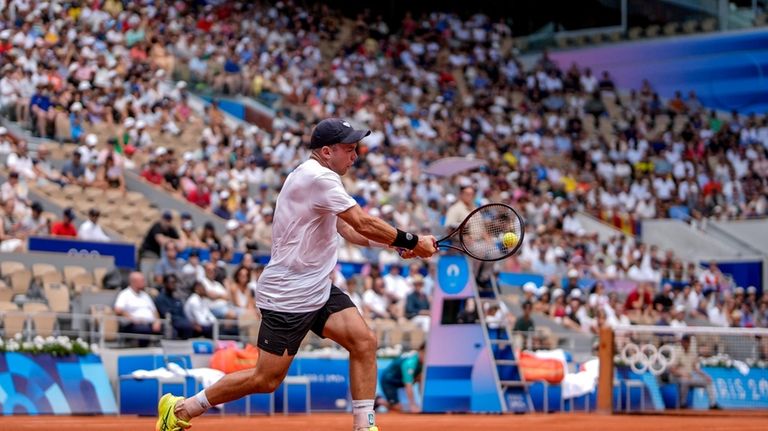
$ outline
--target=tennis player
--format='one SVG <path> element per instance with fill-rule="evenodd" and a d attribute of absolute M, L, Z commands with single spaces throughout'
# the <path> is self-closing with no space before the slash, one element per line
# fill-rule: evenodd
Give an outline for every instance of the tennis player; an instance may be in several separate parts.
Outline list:
<path fill-rule="evenodd" d="M 259 279 L 255 299 L 263 317 L 257 343 L 260 353 L 256 368 L 228 374 L 212 386 L 187 399 L 167 394 L 159 400 L 156 431 L 176 431 L 190 427 L 190 420 L 205 413 L 211 407 L 255 393 L 269 393 L 275 391 L 285 377 L 302 341 L 310 330 L 322 337 L 332 339 L 349 351 L 354 431 L 377 431 L 374 408 L 377 373 L 376 358 L 377 341 L 349 297 L 330 282 L 330 276 L 337 263 L 338 234 L 350 242 L 360 246 L 392 247 L 405 250 L 401 255 L 405 258 L 430 258 L 436 251 L 436 240 L 432 235 L 419 236 L 396 229 L 381 219 L 366 214 L 344 188 L 341 178 L 357 159 L 356 145 L 370 130 L 355 130 L 344 120 L 333 118 L 319 122 L 313 131 L 309 145 L 311 156 L 288 176 L 277 199 L 273 227 L 273 241 L 270 261 Z"/>

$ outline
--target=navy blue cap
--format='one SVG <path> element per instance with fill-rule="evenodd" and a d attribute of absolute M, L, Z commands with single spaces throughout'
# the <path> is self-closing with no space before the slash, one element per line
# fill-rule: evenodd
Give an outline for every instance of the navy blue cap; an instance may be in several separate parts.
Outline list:
<path fill-rule="evenodd" d="M 324 120 L 317 124 L 313 131 L 309 145 L 310 149 L 320 148 L 324 146 L 332 145 L 341 143 L 346 144 L 357 143 L 372 132 L 369 130 L 355 130 L 348 121 L 337 118 L 330 118 Z"/>
<path fill-rule="evenodd" d="M 64 217 L 69 218 L 67 219 L 73 220 L 76 218 L 74 210 L 71 207 L 69 208 L 64 209 L 63 213 Z"/>

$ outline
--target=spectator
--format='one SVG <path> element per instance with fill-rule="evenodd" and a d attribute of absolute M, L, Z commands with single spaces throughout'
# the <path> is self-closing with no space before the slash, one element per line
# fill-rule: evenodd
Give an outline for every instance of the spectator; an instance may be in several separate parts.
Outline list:
<path fill-rule="evenodd" d="M 535 330 L 535 325 L 531 316 L 533 305 L 530 301 L 527 301 L 522 304 L 523 315 L 516 320 L 512 331 L 519 332 L 529 332 Z"/>
<path fill-rule="evenodd" d="M 155 299 L 155 305 L 159 315 L 165 318 L 169 318 L 174 331 L 174 338 L 186 339 L 191 338 L 194 334 L 194 329 L 192 324 L 186 316 L 182 300 L 179 299 L 177 292 L 178 279 L 174 273 L 168 273 L 162 276 L 162 289 Z"/>
<path fill-rule="evenodd" d="M 231 297 L 226 288 L 216 278 L 216 265 L 212 262 L 204 263 L 205 275 L 202 282 L 206 290 L 206 296 L 209 300 L 209 307 L 212 313 L 219 319 L 236 319 L 237 315 L 230 301 Z"/>
<path fill-rule="evenodd" d="M 27 191 L 27 187 L 20 182 L 19 176 L 18 172 L 13 171 L 8 174 L 8 180 L 0 186 L 0 201 L 12 200 L 16 203 L 18 211 L 23 211 L 29 203 Z"/>
<path fill-rule="evenodd" d="M 202 281 L 205 276 L 205 270 L 200 261 L 198 250 L 194 249 L 189 252 L 186 265 L 185 263 L 182 269 L 183 278 L 185 285 L 192 286 L 192 282 L 196 281 Z"/>
<path fill-rule="evenodd" d="M 184 305 L 184 311 L 187 318 L 192 325 L 196 336 L 202 336 L 209 338 L 213 338 L 213 329 L 217 322 L 216 318 L 212 313 L 207 303 L 206 289 L 201 281 L 194 281 L 192 289 L 192 294 L 187 300 Z"/>
<path fill-rule="evenodd" d="M 33 202 L 30 206 L 30 214 L 26 217 L 22 223 L 22 227 L 23 231 L 26 236 L 45 236 L 49 234 L 51 226 L 50 220 L 43 216 L 43 206 L 38 202 Z"/>
<path fill-rule="evenodd" d="M 194 222 L 190 214 L 184 212 L 181 216 L 181 228 L 179 232 L 181 247 L 183 249 L 189 248 L 196 249 L 204 248 L 205 244 L 200 239 L 195 229 Z"/>
<path fill-rule="evenodd" d="M 13 199 L 10 199 L 3 202 L 3 212 L 2 223 L 0 223 L 0 251 L 5 252 L 18 252 L 22 251 L 24 246 L 23 239 L 19 228 L 20 226 L 15 213 L 15 203 Z"/>
<path fill-rule="evenodd" d="M 687 407 L 688 392 L 691 387 L 702 387 L 706 388 L 708 394 L 710 409 L 719 409 L 717 402 L 717 398 L 712 380 L 707 374 L 700 370 L 699 363 L 700 356 L 695 339 L 686 334 L 682 338 L 679 345 L 675 350 L 674 358 L 668 369 L 672 381 L 680 384 L 679 400 L 679 404 L 682 409 Z"/>
<path fill-rule="evenodd" d="M 430 302 L 428 297 L 423 291 L 424 281 L 423 276 L 417 273 L 411 277 L 411 282 L 414 290 L 406 297 L 405 317 L 415 324 L 425 332 L 429 332 L 430 322 Z"/>
<path fill-rule="evenodd" d="M 100 211 L 96 208 L 91 208 L 88 212 L 88 218 L 79 228 L 77 235 L 79 239 L 86 241 L 110 241 L 109 236 L 103 231 L 102 227 L 97 223 L 100 216 Z"/>
<path fill-rule="evenodd" d="M 169 241 L 164 244 L 163 249 L 164 252 L 161 258 L 154 267 L 154 277 L 155 283 L 159 284 L 168 275 L 172 275 L 176 277 L 177 281 L 181 279 L 183 272 L 183 268 L 185 264 L 184 260 L 178 256 L 177 242 Z"/>
<path fill-rule="evenodd" d="M 161 247 L 170 242 L 178 241 L 180 237 L 177 231 L 172 224 L 173 215 L 167 211 L 162 214 L 161 220 L 153 224 L 143 240 L 139 253 L 139 258 L 152 258 L 156 259 L 160 258 Z"/>
<path fill-rule="evenodd" d="M 468 216 L 471 211 L 475 209 L 474 200 L 475 196 L 475 192 L 474 188 L 470 186 L 466 186 L 461 189 L 458 201 L 451 206 L 448 210 L 445 221 L 445 226 L 449 228 L 455 228 Z"/>
<path fill-rule="evenodd" d="M 368 319 L 391 319 L 396 315 L 391 312 L 391 302 L 385 292 L 385 283 L 383 277 L 377 277 L 373 280 L 371 289 L 366 289 L 362 298 L 364 313 L 364 317 Z"/>
<path fill-rule="evenodd" d="M 76 217 L 73 208 L 66 208 L 62 213 L 62 220 L 54 222 L 51 228 L 51 235 L 58 236 L 77 237 L 78 233 L 77 229 L 73 223 Z"/>
<path fill-rule="evenodd" d="M 272 233 L 273 211 L 272 207 L 266 206 L 261 209 L 261 217 L 254 228 L 253 237 L 258 243 L 264 244 L 266 249 L 270 249 L 272 244 Z"/>
<path fill-rule="evenodd" d="M 385 283 L 387 296 L 396 304 L 398 310 L 396 314 L 399 317 L 404 315 L 406 298 L 413 288 L 402 274 L 401 275 L 402 269 L 400 262 L 392 263 L 389 269 L 389 273 L 383 277 Z"/>
<path fill-rule="evenodd" d="M 245 266 L 239 266 L 235 271 L 231 280 L 228 280 L 228 289 L 235 313 L 240 316 L 246 313 L 256 313 L 256 308 L 254 300 L 254 294 L 251 283 L 251 272 L 249 268 Z"/>
<path fill-rule="evenodd" d="M 234 219 L 229 219 L 225 226 L 227 231 L 221 239 L 221 243 L 227 257 L 227 260 L 231 260 L 234 253 L 245 251 L 245 240 L 239 232 L 240 230 L 240 223 Z"/>
<path fill-rule="evenodd" d="M 132 272 L 129 277 L 129 286 L 122 290 L 118 295 L 116 299 L 114 308 L 116 314 L 122 318 L 120 324 L 120 331 L 135 334 L 152 335 L 161 333 L 162 325 L 159 315 L 154 303 L 149 295 L 145 292 L 146 284 L 144 276 L 139 272 Z M 148 346 L 150 340 L 147 338 L 139 338 L 138 343 L 140 348 Z"/>
<path fill-rule="evenodd" d="M 76 151 L 71 154 L 71 159 L 63 165 L 61 175 L 64 182 L 68 184 L 81 185 L 85 185 L 84 176 L 85 178 L 86 167 L 81 162 L 81 154 Z"/>
<path fill-rule="evenodd" d="M 9 171 L 18 173 L 22 177 L 28 180 L 36 180 L 36 175 L 34 171 L 34 165 L 32 160 L 28 154 L 27 143 L 23 140 L 19 140 L 16 144 L 16 150 L 9 154 L 6 160 L 6 165 Z"/>
<path fill-rule="evenodd" d="M 219 193 L 219 202 L 213 212 L 216 215 L 226 220 L 232 219 L 232 214 L 228 207 L 228 202 L 230 195 L 228 191 L 224 190 Z"/>

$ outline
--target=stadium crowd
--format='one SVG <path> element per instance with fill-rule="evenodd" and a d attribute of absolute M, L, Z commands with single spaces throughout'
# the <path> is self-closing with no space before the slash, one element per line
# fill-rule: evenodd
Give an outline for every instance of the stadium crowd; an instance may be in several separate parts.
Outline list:
<path fill-rule="evenodd" d="M 24 141 L 7 138 L 7 130 L 0 128 L 0 153 L 5 153 L 9 180 L 2 185 L 3 218 L 0 239 L 2 250 L 19 250 L 26 236 L 45 232 L 99 240 L 99 207 L 88 213 L 90 226 L 75 229 L 71 209 L 56 223 L 41 221 L 39 206 L 28 199 L 28 184 L 48 183 L 125 190 L 124 170 L 138 170 L 142 178 L 226 220 L 226 232 L 217 232 L 212 222 L 198 228 L 189 216 L 164 213 L 140 245 L 141 257 L 159 259 L 151 280 L 158 294 L 187 300 L 180 313 L 189 320 L 188 303 L 204 302 L 215 318 L 233 318 L 245 308 L 259 270 L 250 253 L 269 250 L 274 199 L 286 174 L 309 155 L 305 145 L 316 120 L 329 116 L 349 118 L 373 131 L 360 148 L 361 157 L 343 182 L 362 207 L 404 230 L 438 232 L 457 224 L 471 209 L 486 202 L 506 202 L 522 210 L 529 226 L 522 252 L 491 270 L 544 274 L 544 286 L 526 286 L 524 295 L 537 311 L 585 333 L 615 322 L 674 324 L 698 318 L 723 326 L 768 326 L 768 298 L 731 284 L 712 264 L 708 269 L 620 234 L 606 243 L 585 232 L 574 212 L 584 210 L 633 235 L 644 218 L 674 217 L 699 223 L 707 219 L 763 217 L 768 211 L 768 118 L 763 116 L 722 115 L 706 110 L 693 93 L 663 101 L 648 82 L 628 93 L 619 92 L 608 73 L 593 73 L 587 65 L 556 65 L 545 52 L 532 68 L 525 68 L 509 43 L 512 30 L 506 22 L 477 14 L 465 20 L 452 14 L 406 15 L 397 27 L 364 12 L 346 27 L 340 13 L 318 5 L 306 10 L 290 1 L 244 7 L 244 3 L 196 6 L 183 2 L 169 3 L 104 1 L 80 5 L 56 1 L 42 3 L 13 0 L 1 12 L 0 47 L 3 76 L 0 80 L 0 110 L 36 135 L 76 144 L 63 168 L 54 170 L 45 145 L 30 154 Z M 349 281 L 337 270 L 336 283 L 347 289 L 368 319 L 406 319 L 425 329 L 434 269 L 430 263 L 409 264 L 407 277 L 392 251 L 359 249 L 345 244 L 340 251 L 341 261 L 372 263 Z M 270 130 L 232 125 L 215 101 L 202 113 L 193 112 L 188 91 L 209 90 L 272 100 L 279 109 Z M 444 178 L 424 174 L 430 162 L 449 155 L 485 159 L 486 167 Z M 158 135 L 174 137 L 196 124 L 202 130 L 194 149 L 182 152 L 154 144 Z M 229 277 L 224 263 L 237 254 L 251 257 Z M 205 264 L 193 252 L 183 261 L 177 255 L 189 248 L 205 250 L 212 258 Z M 615 280 L 631 280 L 637 286 L 621 295 L 611 290 Z M 88 131 L 104 124 L 113 132 L 106 140 Z M 595 280 L 585 289 L 576 279 Z M 167 285 L 177 280 L 180 294 Z"/>

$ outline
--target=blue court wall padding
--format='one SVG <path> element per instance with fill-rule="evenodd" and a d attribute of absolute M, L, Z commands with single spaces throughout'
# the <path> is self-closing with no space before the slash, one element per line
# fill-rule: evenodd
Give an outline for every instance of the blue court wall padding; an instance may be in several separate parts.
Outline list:
<path fill-rule="evenodd" d="M 47 354 L 32 355 L 24 353 L 7 352 L 0 354 L 0 410 L 3 415 L 24 414 L 32 415 L 45 414 L 65 415 L 76 414 L 116 414 L 118 410 L 113 391 L 100 358 L 95 355 L 54 357 Z"/>

